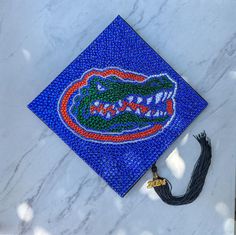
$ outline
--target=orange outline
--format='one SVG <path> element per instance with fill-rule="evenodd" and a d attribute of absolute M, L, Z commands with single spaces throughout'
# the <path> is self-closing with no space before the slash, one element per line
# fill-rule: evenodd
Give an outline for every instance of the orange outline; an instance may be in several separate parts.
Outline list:
<path fill-rule="evenodd" d="M 129 72 L 125 72 L 115 69 L 106 69 L 108 70 L 100 71 L 96 70 L 92 70 L 85 74 L 81 81 L 79 81 L 73 84 L 63 96 L 59 106 L 59 110 L 62 117 L 66 124 L 74 131 L 84 137 L 95 140 L 113 142 L 119 142 L 130 141 L 146 137 L 154 134 L 162 128 L 162 125 L 158 124 L 147 130 L 136 133 L 116 135 L 103 134 L 93 133 L 95 132 L 90 132 L 80 127 L 75 123 L 73 121 L 70 117 L 67 112 L 67 105 L 72 94 L 77 90 L 83 86 L 87 85 L 89 78 L 94 75 L 99 75 L 105 78 L 106 77 L 111 75 L 115 75 L 123 79 L 129 79 L 141 82 L 145 80 L 147 77 Z"/>

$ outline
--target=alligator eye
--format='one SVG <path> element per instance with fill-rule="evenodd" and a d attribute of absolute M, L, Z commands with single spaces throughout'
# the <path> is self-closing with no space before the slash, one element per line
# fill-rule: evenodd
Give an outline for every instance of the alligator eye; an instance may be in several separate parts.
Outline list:
<path fill-rule="evenodd" d="M 100 91 L 105 91 L 105 86 L 104 88 L 101 84 L 97 84 L 97 89 Z"/>

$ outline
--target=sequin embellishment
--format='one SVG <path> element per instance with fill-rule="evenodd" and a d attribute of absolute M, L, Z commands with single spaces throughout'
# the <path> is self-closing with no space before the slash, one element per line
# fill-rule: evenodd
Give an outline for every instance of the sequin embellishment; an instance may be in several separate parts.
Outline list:
<path fill-rule="evenodd" d="M 82 137 L 104 143 L 110 142 L 113 143 L 120 143 L 140 140 L 147 138 L 156 134 L 163 129 L 170 123 L 174 116 L 175 108 L 175 102 L 174 98 L 176 91 L 177 85 L 167 74 L 153 75 L 148 77 L 144 75 L 116 68 L 107 68 L 102 70 L 96 69 L 92 69 L 84 73 L 81 79 L 75 81 L 66 88 L 61 97 L 58 104 L 58 112 L 65 125 L 75 133 Z"/>

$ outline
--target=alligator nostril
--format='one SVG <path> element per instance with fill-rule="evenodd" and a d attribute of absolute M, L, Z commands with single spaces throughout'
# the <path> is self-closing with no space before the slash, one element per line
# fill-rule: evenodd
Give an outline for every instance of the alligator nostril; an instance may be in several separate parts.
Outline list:
<path fill-rule="evenodd" d="M 174 111 L 173 108 L 173 103 L 172 99 L 168 99 L 166 102 L 166 110 L 169 115 L 172 115 Z"/>

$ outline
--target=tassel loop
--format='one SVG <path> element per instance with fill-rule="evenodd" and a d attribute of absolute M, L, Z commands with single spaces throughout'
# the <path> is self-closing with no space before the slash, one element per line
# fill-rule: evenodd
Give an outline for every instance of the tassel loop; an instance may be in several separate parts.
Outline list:
<path fill-rule="evenodd" d="M 158 178 L 159 177 L 157 173 L 157 169 L 156 165 L 153 164 L 151 170 L 152 170 L 153 178 L 154 179 Z"/>
<path fill-rule="evenodd" d="M 153 176 L 153 180 L 152 181 L 148 181 L 148 182 L 147 188 L 150 189 L 148 188 L 159 187 L 165 185 L 170 182 L 168 182 L 168 180 L 163 178 L 159 176 L 157 172 L 157 168 L 155 164 L 153 164 L 151 169 L 152 171 Z"/>

